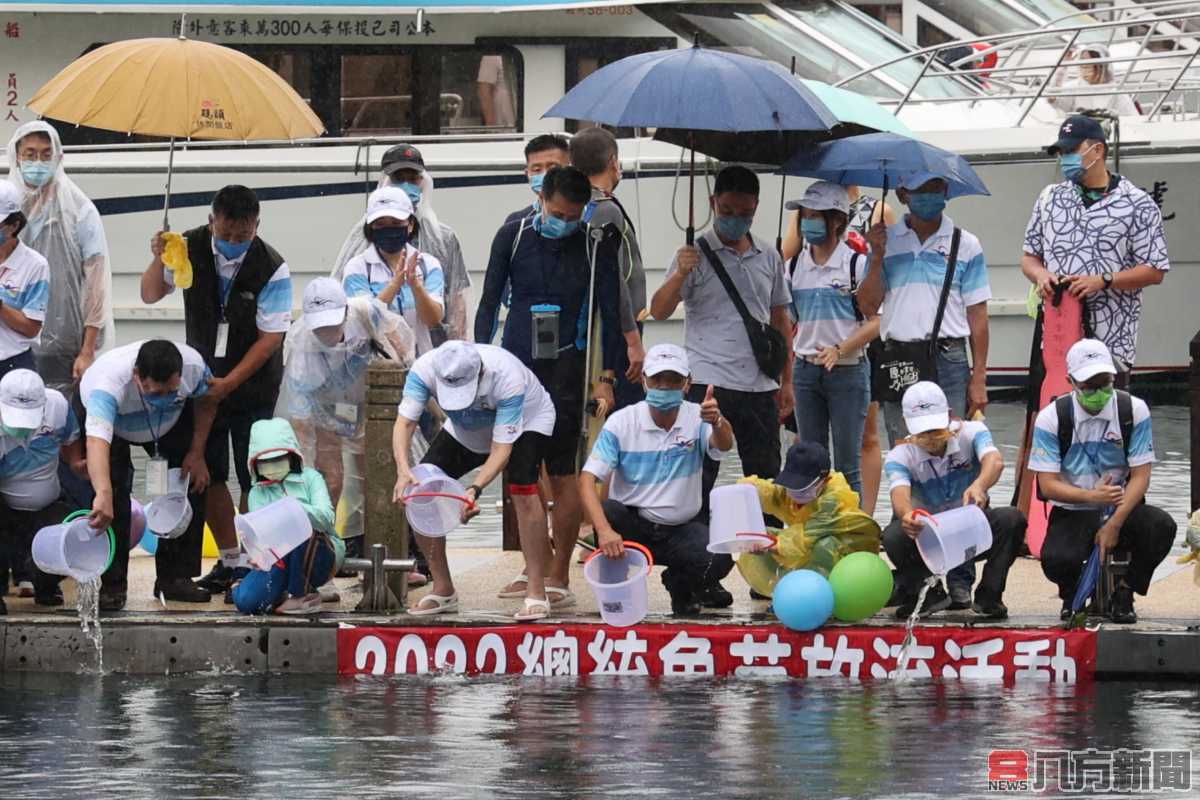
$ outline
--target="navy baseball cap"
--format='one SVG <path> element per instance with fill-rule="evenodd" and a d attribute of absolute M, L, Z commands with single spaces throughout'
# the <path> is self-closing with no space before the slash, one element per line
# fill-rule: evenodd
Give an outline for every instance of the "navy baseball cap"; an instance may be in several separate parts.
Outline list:
<path fill-rule="evenodd" d="M 412 169 L 422 173 L 426 170 L 422 154 L 417 148 L 409 144 L 400 144 L 386 150 L 381 161 L 381 171 L 385 174 L 391 176 L 396 172 L 405 169 Z"/>
<path fill-rule="evenodd" d="M 1098 121 L 1090 117 L 1082 115 L 1074 115 L 1067 118 L 1060 127 L 1057 141 L 1053 144 L 1048 146 L 1045 150 L 1051 155 L 1057 155 L 1073 151 L 1083 140 L 1090 140 L 1106 142 L 1106 135 L 1103 128 Z"/>
<path fill-rule="evenodd" d="M 799 441 L 790 447 L 787 453 L 784 467 L 774 483 L 788 489 L 799 490 L 807 488 L 824 475 L 830 472 L 831 466 L 830 457 L 827 449 L 818 443 L 810 441 Z"/>

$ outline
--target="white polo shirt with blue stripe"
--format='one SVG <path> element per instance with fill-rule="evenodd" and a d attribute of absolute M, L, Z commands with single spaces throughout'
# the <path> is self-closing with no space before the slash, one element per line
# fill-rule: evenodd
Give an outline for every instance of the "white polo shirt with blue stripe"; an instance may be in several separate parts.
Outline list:
<path fill-rule="evenodd" d="M 712 425 L 701 420 L 699 404 L 684 401 L 673 425 L 667 430 L 654 423 L 648 404 L 643 401 L 613 413 L 607 420 L 583 469 L 602 481 L 607 481 L 611 475 L 609 498 L 636 510 L 647 521 L 665 525 L 680 525 L 690 521 L 700 510 L 702 499 L 702 468 L 704 454 L 719 461 L 725 453 L 711 445 Z"/>
<path fill-rule="evenodd" d="M 1036 419 L 1028 467 L 1034 472 L 1059 473 L 1071 486 L 1091 491 L 1106 474 L 1113 485 L 1125 485 L 1132 467 L 1153 463 L 1155 459 L 1150 412 L 1145 402 L 1132 396 L 1133 427 L 1127 460 L 1116 407 L 1116 393 L 1098 414 L 1093 415 L 1082 408 L 1073 394 L 1074 412 L 1074 429 L 1071 444 L 1064 459 L 1060 457 L 1058 434 L 1059 422 L 1056 403 L 1052 402 L 1040 411 Z M 1101 509 L 1101 505 L 1088 503 L 1076 504 L 1052 501 L 1053 505 L 1073 510 Z"/>
<path fill-rule="evenodd" d="M 16 248 L 0 265 L 0 303 L 20 312 L 29 319 L 41 322 L 45 320 L 50 291 L 48 263 L 44 257 L 18 240 Z M 5 360 L 29 350 L 38 340 L 39 336 L 27 337 L 0 322 L 0 360 Z"/>
<path fill-rule="evenodd" d="M 447 419 L 445 430 L 467 449 L 480 454 L 489 453 L 493 442 L 500 444 L 512 444 L 527 430 L 551 436 L 555 422 L 555 411 L 553 403 L 536 376 L 508 351 L 494 345 L 474 344 L 481 357 L 483 367 L 474 403 L 466 409 L 445 412 Z M 414 422 L 418 421 L 430 398 L 436 399 L 436 379 L 433 365 L 438 354 L 434 351 L 417 358 L 407 375 L 399 415 Z"/>
<path fill-rule="evenodd" d="M 112 442 L 115 435 L 129 442 L 143 444 L 162 438 L 178 421 L 187 400 L 201 397 L 207 393 L 211 372 L 198 352 L 186 344 L 174 343 L 183 356 L 180 385 L 169 409 L 158 409 L 149 404 L 149 398 L 143 399 L 132 374 L 138 352 L 144 341 L 138 341 L 109 351 L 98 357 L 82 378 L 80 392 L 87 413 L 85 427 L 86 435 Z"/>
<path fill-rule="evenodd" d="M 378 296 L 393 278 L 393 271 L 372 245 L 346 263 L 343 272 L 343 288 L 347 297 L 366 296 Z M 416 336 L 416 352 L 419 356 L 433 349 L 429 328 L 421 321 L 411 287 L 406 285 L 398 292 L 389 305 L 390 310 L 402 315 Z M 422 252 L 418 262 L 425 291 L 439 304 L 444 304 L 443 296 L 445 284 L 443 268 L 437 258 Z M 407 245 L 404 256 L 407 260 L 416 249 L 411 245 Z"/>
<path fill-rule="evenodd" d="M 279 265 L 260 292 L 256 300 L 256 326 L 262 333 L 287 333 L 292 323 L 292 285 L 289 266 L 284 262 Z M 217 250 L 214 239 L 212 249 L 218 278 L 218 289 L 222 307 L 228 305 L 228 299 L 234 281 L 246 256 L 242 254 L 238 259 L 228 260 Z M 175 290 L 173 270 L 163 269 L 163 276 L 169 293 Z"/>
<path fill-rule="evenodd" d="M 904 219 L 887 229 L 888 235 L 883 263 L 883 278 L 885 301 L 881 309 L 881 337 L 886 340 L 917 341 L 930 338 L 938 304 L 945 278 L 948 258 L 951 247 L 954 224 L 949 216 L 943 215 L 939 230 L 922 243 Z M 967 307 L 986 302 L 991 296 L 986 264 L 979 239 L 964 229 L 961 235 L 954 276 L 938 338 L 965 338 L 970 334 L 966 313 Z"/>
<path fill-rule="evenodd" d="M 900 486 L 910 486 L 913 507 L 936 513 L 961 506 L 963 493 L 980 476 L 982 459 L 989 453 L 998 452 L 990 432 L 983 422 L 968 422 L 956 421 L 951 424 L 952 435 L 943 454 L 935 455 L 912 443 L 897 445 L 886 455 L 885 470 L 891 491 Z"/>
<path fill-rule="evenodd" d="M 798 257 L 790 286 L 797 328 L 793 341 L 794 354 L 801 356 L 817 355 L 822 348 L 839 345 L 852 335 L 860 325 L 855 314 L 851 286 L 850 263 L 857 254 L 844 242 L 840 242 L 824 265 L 817 264 L 812 258 L 810 246 L 804 247 Z M 868 269 L 869 258 L 859 255 L 855 267 L 855 283 L 860 286 Z M 846 353 L 846 357 L 857 357 L 859 353 Z"/>
<path fill-rule="evenodd" d="M 39 511 L 56 501 L 60 495 L 58 471 L 61 447 L 78 440 L 80 433 L 77 420 L 65 397 L 57 390 L 47 389 L 42 421 L 29 438 L 23 439 L 0 434 L 0 495 L 9 508 L 19 511 Z"/>

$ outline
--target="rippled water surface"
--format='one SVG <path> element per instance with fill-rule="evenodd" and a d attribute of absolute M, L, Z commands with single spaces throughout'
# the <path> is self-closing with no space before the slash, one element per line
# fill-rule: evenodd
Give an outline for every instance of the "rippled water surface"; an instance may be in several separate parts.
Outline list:
<path fill-rule="evenodd" d="M 0 675 L 0 782 L 7 797 L 52 798 L 284 798 L 379 797 L 478 798 L 664 797 L 668 798 L 987 797 L 986 765 L 991 749 L 1187 748 L 1200 740 L 1200 698 L 1194 686 L 1123 682 L 1036 689 L 964 684 L 877 684 L 623 679 L 564 681 L 541 679 L 235 677 L 220 675 L 162 678 Z"/>

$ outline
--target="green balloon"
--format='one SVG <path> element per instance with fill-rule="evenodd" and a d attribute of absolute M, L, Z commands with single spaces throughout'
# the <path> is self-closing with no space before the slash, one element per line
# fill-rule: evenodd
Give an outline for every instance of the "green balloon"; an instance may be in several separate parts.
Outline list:
<path fill-rule="evenodd" d="M 842 621 L 853 622 L 871 617 L 882 609 L 890 597 L 893 587 L 893 579 L 891 570 L 885 561 L 877 554 L 868 552 L 855 552 L 847 555 L 836 564 L 829 575 L 829 581 L 833 589 L 835 600 L 833 616 Z"/>

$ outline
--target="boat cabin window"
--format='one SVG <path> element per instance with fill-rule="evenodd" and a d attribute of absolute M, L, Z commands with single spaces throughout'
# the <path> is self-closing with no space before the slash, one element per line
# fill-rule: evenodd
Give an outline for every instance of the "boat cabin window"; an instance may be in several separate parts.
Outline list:
<path fill-rule="evenodd" d="M 402 47 L 337 45 L 230 45 L 270 67 L 294 88 L 326 125 L 327 136 L 435 135 L 453 133 L 521 132 L 523 65 L 518 49 L 505 44 L 494 43 L 484 46 L 462 45 L 423 45 Z M 166 141 L 166 138 L 137 136 L 63 124 L 59 128 L 64 144 L 79 145 Z"/>

